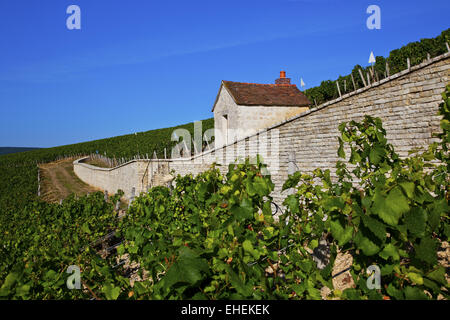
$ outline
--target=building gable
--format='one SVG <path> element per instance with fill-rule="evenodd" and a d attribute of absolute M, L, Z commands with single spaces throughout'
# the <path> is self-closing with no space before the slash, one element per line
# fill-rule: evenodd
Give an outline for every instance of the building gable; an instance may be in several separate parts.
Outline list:
<path fill-rule="evenodd" d="M 222 82 L 215 100 L 213 107 L 211 111 L 214 112 L 217 104 L 220 102 L 223 102 L 228 105 L 234 104 L 235 106 L 236 102 L 233 97 L 230 93 L 228 89 L 224 86 L 223 81 Z"/>

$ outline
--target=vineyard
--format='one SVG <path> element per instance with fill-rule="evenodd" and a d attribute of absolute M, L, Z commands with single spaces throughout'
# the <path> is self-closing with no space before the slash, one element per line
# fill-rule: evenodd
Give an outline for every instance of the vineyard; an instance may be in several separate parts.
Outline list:
<path fill-rule="evenodd" d="M 174 130 L 179 129 L 185 129 L 189 131 L 192 137 L 194 136 L 194 124 L 190 123 L 180 126 L 154 130 L 121 136 L 53 148 L 41 149 L 20 153 L 9 154 L 0 156 L 0 170 L 1 174 L 0 185 L 0 214 L 4 215 L 5 210 L 9 208 L 21 208 L 31 201 L 37 200 L 37 194 L 38 186 L 37 181 L 38 169 L 37 165 L 50 162 L 64 158 L 93 154 L 100 154 L 112 158 L 119 158 L 127 161 L 132 159 L 137 156 L 143 157 L 155 154 L 160 158 L 164 158 L 164 149 L 169 150 L 169 152 L 176 142 L 171 140 L 171 136 Z M 214 127 L 214 120 L 212 118 L 202 121 L 202 128 L 203 132 Z"/>
<path fill-rule="evenodd" d="M 283 188 L 293 191 L 284 200 L 282 213 L 274 218 L 271 195 L 274 187 L 270 176 L 260 174 L 266 166 L 260 160 L 230 165 L 225 176 L 215 167 L 197 176 L 177 176 L 175 188 L 156 187 L 136 198 L 124 216 L 119 216 L 115 206 L 122 194 L 107 198 L 100 192 L 79 198 L 69 197 L 60 204 L 49 204 L 28 198 L 18 202 L 2 197 L 0 221 L 0 297 L 8 299 L 333 299 L 449 299 L 448 270 L 438 261 L 438 252 L 449 239 L 449 197 L 450 87 L 448 85 L 439 108 L 442 117 L 439 141 L 429 146 L 428 150 L 413 153 L 406 159 L 400 158 L 388 141 L 380 119 L 366 116 L 362 122 L 341 123 L 340 132 L 336 180 L 331 179 L 329 170 L 316 170 L 310 175 L 299 172 L 289 176 Z M 350 270 L 354 286 L 342 291 L 333 287 L 333 266 L 338 253 L 348 253 L 354 258 Z M 28 171 L 5 155 L 10 167 L 9 190 L 20 189 L 26 181 L 32 182 L 36 175 L 31 162 Z M 81 269 L 81 288 L 70 290 L 66 284 L 69 274 L 65 272 L 73 264 Z M 367 272 L 375 265 L 382 275 L 380 285 L 370 289 L 367 284 Z M 314 253 L 323 241 L 328 245 L 329 254 L 323 267 L 316 263 Z M 93 151 L 78 146 L 72 149 L 72 153 Z M 31 159 L 32 152 L 15 156 Z M 106 143 L 100 151 L 111 152 Z M 326 297 L 321 296 L 325 287 L 329 292 Z M 39 159 L 51 160 L 50 154 Z M 31 191 L 36 184 L 26 187 Z M 101 146 L 97 141 L 92 148 Z"/>
<path fill-rule="evenodd" d="M 318 105 L 337 98 L 342 94 L 343 95 L 364 87 L 372 82 L 379 81 L 391 75 L 408 68 L 408 58 L 411 67 L 419 64 L 426 60 L 448 52 L 448 44 L 450 41 L 450 29 L 447 29 L 435 38 L 429 39 L 423 39 L 420 41 L 410 43 L 398 49 L 392 50 L 387 58 L 380 56 L 375 57 L 376 62 L 371 66 L 363 67 L 359 65 L 354 66 L 350 74 L 340 77 L 334 81 L 329 80 L 321 82 L 320 86 L 318 86 L 305 90 L 306 95 L 310 101 Z"/>
<path fill-rule="evenodd" d="M 194 123 L 77 144 L 0 156 L 0 299 L 212 299 L 393 299 L 449 299 L 448 257 L 441 259 L 448 245 L 449 227 L 449 198 L 450 86 L 446 88 L 439 110 L 442 115 L 440 141 L 429 146 L 427 151 L 414 153 L 402 160 L 388 142 L 380 119 L 366 116 L 362 122 L 341 123 L 336 180 L 331 179 L 329 170 L 316 170 L 310 175 L 300 172 L 290 175 L 283 188 L 292 192 L 284 199 L 282 213 L 274 217 L 274 204 L 270 195 L 274 188 L 271 177 L 261 174 L 266 166 L 261 159 L 229 166 L 227 174 L 222 174 L 216 166 L 197 176 L 177 176 L 174 188 L 155 187 L 135 199 L 124 216 L 118 205 L 121 193 L 109 197 L 99 192 L 83 196 L 71 195 L 60 203 L 46 203 L 38 195 L 38 166 L 57 160 L 94 154 L 93 163 L 109 166 L 136 158 L 162 157 L 176 144 L 171 140 L 174 129 L 187 129 L 194 137 Z M 388 58 L 377 57 L 373 68 L 356 66 L 351 74 L 336 80 L 343 94 L 365 86 L 365 75 L 375 81 L 407 68 L 407 57 L 411 66 L 447 51 L 450 29 L 434 39 L 424 39 L 391 52 Z M 341 254 L 352 256 L 350 269 L 352 286 L 343 290 L 334 286 L 334 265 Z M 337 98 L 339 91 L 334 81 L 324 81 L 320 86 L 306 90 L 306 95 L 318 104 Z M 68 289 L 69 267 L 75 265 L 81 269 L 81 289 Z M 381 272 L 380 286 L 369 288 L 366 281 L 374 265 Z M 202 132 L 214 127 L 214 119 L 202 121 Z M 318 262 L 317 255 L 325 245 L 328 254 Z"/>

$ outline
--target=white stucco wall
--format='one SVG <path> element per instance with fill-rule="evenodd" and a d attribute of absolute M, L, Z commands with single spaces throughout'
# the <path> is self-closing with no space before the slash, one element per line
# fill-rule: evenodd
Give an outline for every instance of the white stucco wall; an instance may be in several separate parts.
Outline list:
<path fill-rule="evenodd" d="M 217 147 L 225 145 L 231 142 L 227 137 L 227 130 L 232 132 L 238 128 L 239 120 L 239 114 L 237 111 L 237 106 L 232 97 L 226 88 L 222 86 L 219 93 L 218 97 L 217 102 L 214 109 L 214 122 L 215 142 L 215 146 Z M 227 115 L 228 119 L 228 128 L 224 128 L 224 115 Z"/>

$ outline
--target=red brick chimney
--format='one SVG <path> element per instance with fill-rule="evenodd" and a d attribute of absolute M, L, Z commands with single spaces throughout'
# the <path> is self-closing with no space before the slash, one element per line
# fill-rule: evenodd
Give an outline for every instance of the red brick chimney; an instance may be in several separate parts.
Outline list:
<path fill-rule="evenodd" d="M 290 80 L 291 80 L 290 78 L 286 78 L 286 72 L 284 71 L 280 71 L 280 78 L 279 78 L 275 80 L 275 84 L 285 84 L 290 85 Z"/>

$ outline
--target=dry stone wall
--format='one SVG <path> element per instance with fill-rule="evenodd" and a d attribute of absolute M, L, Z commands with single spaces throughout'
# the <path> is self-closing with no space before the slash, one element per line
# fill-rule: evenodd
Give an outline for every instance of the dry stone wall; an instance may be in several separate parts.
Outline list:
<path fill-rule="evenodd" d="M 380 117 L 387 132 L 387 138 L 401 156 L 406 156 L 412 148 L 425 147 L 434 141 L 433 134 L 439 132 L 440 117 L 437 113 L 443 90 L 450 80 L 450 54 L 447 53 L 385 79 L 317 107 L 271 127 L 255 135 L 238 141 L 230 145 L 207 152 L 189 159 L 166 160 L 168 168 L 181 175 L 191 174 L 195 175 L 208 169 L 213 162 L 223 164 L 221 171 L 226 172 L 228 163 L 234 162 L 235 159 L 262 154 L 264 161 L 269 164 L 269 169 L 276 187 L 273 196 L 276 203 L 281 204 L 286 195 L 280 191 L 289 171 L 298 170 L 311 173 L 315 168 L 330 169 L 333 175 L 337 158 L 338 140 L 338 124 L 354 120 L 360 120 L 366 115 Z M 75 171 L 80 178 L 89 184 L 114 192 L 117 187 L 125 191 L 133 185 L 141 192 L 150 186 L 141 183 L 148 161 L 141 163 L 137 161 L 107 171 L 93 168 L 85 164 L 75 163 Z"/>
<path fill-rule="evenodd" d="M 102 168 L 91 165 L 84 162 L 88 157 L 77 160 L 73 162 L 75 174 L 84 182 L 108 192 L 110 194 L 114 194 L 119 190 L 124 191 L 124 196 L 130 198 L 135 195 L 139 195 L 142 192 L 146 192 L 150 187 L 167 183 L 167 176 L 173 169 L 177 174 L 186 175 L 191 173 L 197 174 L 208 169 L 209 165 L 203 164 L 196 164 L 189 159 L 159 160 L 133 160 L 115 168 Z"/>
<path fill-rule="evenodd" d="M 110 194 L 114 194 L 120 189 L 124 191 L 127 198 L 131 197 L 132 190 L 134 187 L 136 194 L 137 194 L 145 189 L 142 180 L 146 168 L 148 163 L 147 161 L 132 161 L 115 168 L 101 168 L 82 162 L 88 158 L 83 158 L 78 160 L 74 161 L 74 172 L 83 182 L 106 191 Z"/>

